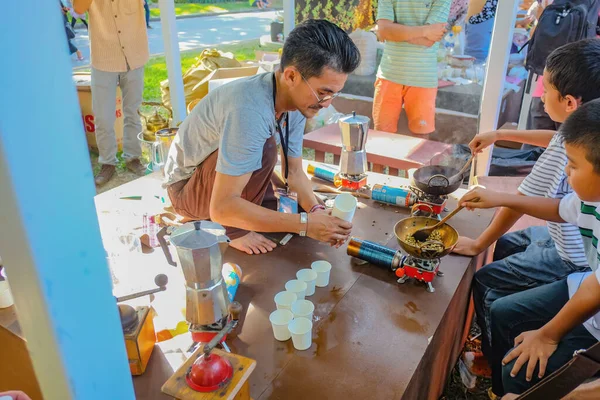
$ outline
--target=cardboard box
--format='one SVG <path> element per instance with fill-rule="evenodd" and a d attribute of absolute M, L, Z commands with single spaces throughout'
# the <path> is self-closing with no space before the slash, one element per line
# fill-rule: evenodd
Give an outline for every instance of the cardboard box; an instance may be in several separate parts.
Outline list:
<path fill-rule="evenodd" d="M 211 85 L 210 82 L 214 80 L 235 80 L 231 78 L 249 77 L 248 76 L 256 75 L 262 71 L 259 67 L 241 67 L 237 68 L 220 68 L 212 72 L 192 89 L 192 92 L 199 90 L 206 93 L 214 86 L 219 86 L 217 85 Z M 199 89 L 202 85 L 206 85 L 206 90 Z"/>
<path fill-rule="evenodd" d="M 98 150 L 96 141 L 95 132 L 96 128 L 92 108 L 91 77 L 90 73 L 77 73 L 73 75 L 73 81 L 77 88 L 78 96 L 84 128 L 89 148 Z M 118 149 L 122 151 L 123 131 L 123 126 L 124 120 L 122 108 L 122 97 L 120 88 L 117 85 L 116 96 L 116 111 L 115 109 L 116 118 L 114 128 L 117 141 Z"/>
<path fill-rule="evenodd" d="M 282 55 L 278 52 L 271 52 L 260 50 L 255 50 L 254 52 L 257 61 L 275 61 L 280 59 Z"/>

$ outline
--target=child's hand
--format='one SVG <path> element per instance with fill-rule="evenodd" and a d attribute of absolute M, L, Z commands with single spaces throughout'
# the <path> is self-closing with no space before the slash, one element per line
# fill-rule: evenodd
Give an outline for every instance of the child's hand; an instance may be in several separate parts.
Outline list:
<path fill-rule="evenodd" d="M 505 365 L 515 359 L 517 359 L 511 371 L 511 376 L 515 377 L 525 363 L 528 363 L 527 367 L 526 376 L 527 381 L 531 381 L 535 367 L 539 360 L 539 369 L 538 378 L 543 378 L 546 370 L 547 362 L 550 357 L 557 348 L 558 342 L 544 335 L 542 329 L 532 331 L 524 332 L 515 338 L 515 348 L 509 352 L 502 361 L 502 364 Z"/>
<path fill-rule="evenodd" d="M 495 143 L 498 139 L 498 135 L 497 131 L 491 131 L 493 132 L 488 132 L 476 135 L 469 144 L 469 148 L 473 154 L 481 153 L 484 149 Z"/>
<path fill-rule="evenodd" d="M 500 201 L 502 194 L 494 191 L 485 189 L 485 188 L 478 187 L 473 189 L 464 195 L 459 201 L 459 205 L 463 206 L 469 210 L 472 210 L 477 208 L 482 209 L 486 209 L 493 208 L 503 205 Z"/>

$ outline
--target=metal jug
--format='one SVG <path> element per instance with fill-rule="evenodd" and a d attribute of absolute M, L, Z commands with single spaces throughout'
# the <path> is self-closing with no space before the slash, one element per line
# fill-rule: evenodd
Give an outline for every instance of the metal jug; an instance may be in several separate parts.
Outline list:
<path fill-rule="evenodd" d="M 170 234 L 170 241 L 175 247 L 179 264 L 182 269 L 186 283 L 186 319 L 190 324 L 190 331 L 203 331 L 207 329 L 222 329 L 226 322 L 229 314 L 228 307 L 230 303 L 225 283 L 222 277 L 223 255 L 228 247 L 229 239 L 225 234 L 225 229 L 219 224 L 209 221 L 194 221 L 175 227 L 164 227 L 157 235 L 159 241 L 169 264 L 175 266 L 177 265 L 172 258 L 166 242 L 164 236 Z"/>
<path fill-rule="evenodd" d="M 342 146 L 348 151 L 357 151 L 364 150 L 368 133 L 370 120 L 368 117 L 359 115 L 357 116 L 354 111 L 352 114 L 342 118 L 339 121 L 340 131 L 341 129 Z"/>
<path fill-rule="evenodd" d="M 154 141 L 156 132 L 169 127 L 170 119 L 172 119 L 172 113 L 170 109 L 165 106 L 161 103 L 155 102 L 143 102 L 141 107 L 147 107 L 149 106 L 153 108 L 153 113 L 150 115 L 146 115 L 138 109 L 138 113 L 144 121 L 145 128 L 144 135 L 144 139 L 148 141 Z M 168 118 L 163 117 L 159 112 L 160 108 L 167 112 Z"/>
<path fill-rule="evenodd" d="M 368 134 L 370 120 L 368 117 L 357 115 L 354 111 L 351 115 L 347 116 L 339 120 L 339 124 L 341 132 L 342 148 L 340 159 L 340 172 L 343 177 L 364 177 L 368 170 L 367 165 L 367 156 L 365 146 Z"/>

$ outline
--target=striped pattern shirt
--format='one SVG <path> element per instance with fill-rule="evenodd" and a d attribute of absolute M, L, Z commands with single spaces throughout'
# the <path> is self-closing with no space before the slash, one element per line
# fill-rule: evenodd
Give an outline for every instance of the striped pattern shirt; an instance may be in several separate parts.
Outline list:
<path fill-rule="evenodd" d="M 600 256 L 598 249 L 598 239 L 600 236 L 600 203 L 582 202 L 575 193 L 571 193 L 562 199 L 559 209 L 559 212 L 562 219 L 578 226 L 582 234 L 585 249 L 590 267 L 593 272 L 581 272 L 572 274 L 567 278 L 567 282 L 569 290 L 569 295 L 571 298 L 579 288 L 581 284 L 590 274 L 594 273 L 600 283 L 600 269 L 598 268 Z M 582 324 L 596 339 L 600 340 L 600 312 Z"/>
<path fill-rule="evenodd" d="M 91 47 L 91 65 L 96 69 L 108 72 L 124 72 L 142 67 L 147 61 L 149 57 L 148 42 L 143 0 L 93 0 L 89 9 L 89 32 Z"/>
<path fill-rule="evenodd" d="M 405 42 L 396 42 L 386 41 L 382 59 L 377 76 L 395 83 L 414 87 L 437 88 L 438 84 L 437 65 L 437 43 L 430 47 L 415 45 Z M 420 26 L 438 23 L 447 23 L 452 0 L 379 0 L 377 15 L 377 19 L 386 19 L 402 25 L 411 26 Z"/>
<path fill-rule="evenodd" d="M 537 161 L 532 171 L 524 180 L 518 190 L 523 194 L 529 196 L 538 196 L 561 199 L 572 191 L 564 171 L 567 159 L 562 136 L 558 133 L 553 138 L 547 148 Z M 547 222 L 548 229 L 561 258 L 578 266 L 584 266 L 588 265 L 581 235 L 577 226 L 569 223 L 563 223 Z"/>

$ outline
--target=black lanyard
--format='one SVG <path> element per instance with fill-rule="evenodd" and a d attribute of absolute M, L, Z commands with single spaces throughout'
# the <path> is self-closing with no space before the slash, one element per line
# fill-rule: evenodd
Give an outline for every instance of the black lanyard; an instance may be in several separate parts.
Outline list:
<path fill-rule="evenodd" d="M 286 111 L 279 119 L 275 118 L 276 128 L 280 138 L 280 143 L 284 154 L 285 166 L 284 175 L 286 190 L 288 189 L 288 174 L 289 170 L 288 163 L 289 136 L 289 115 Z M 273 96 L 274 110 L 276 105 L 276 94 L 277 90 L 276 83 L 276 77 L 274 72 L 273 75 Z M 285 117 L 284 125 L 286 131 L 285 140 L 284 139 L 280 123 Z"/>

